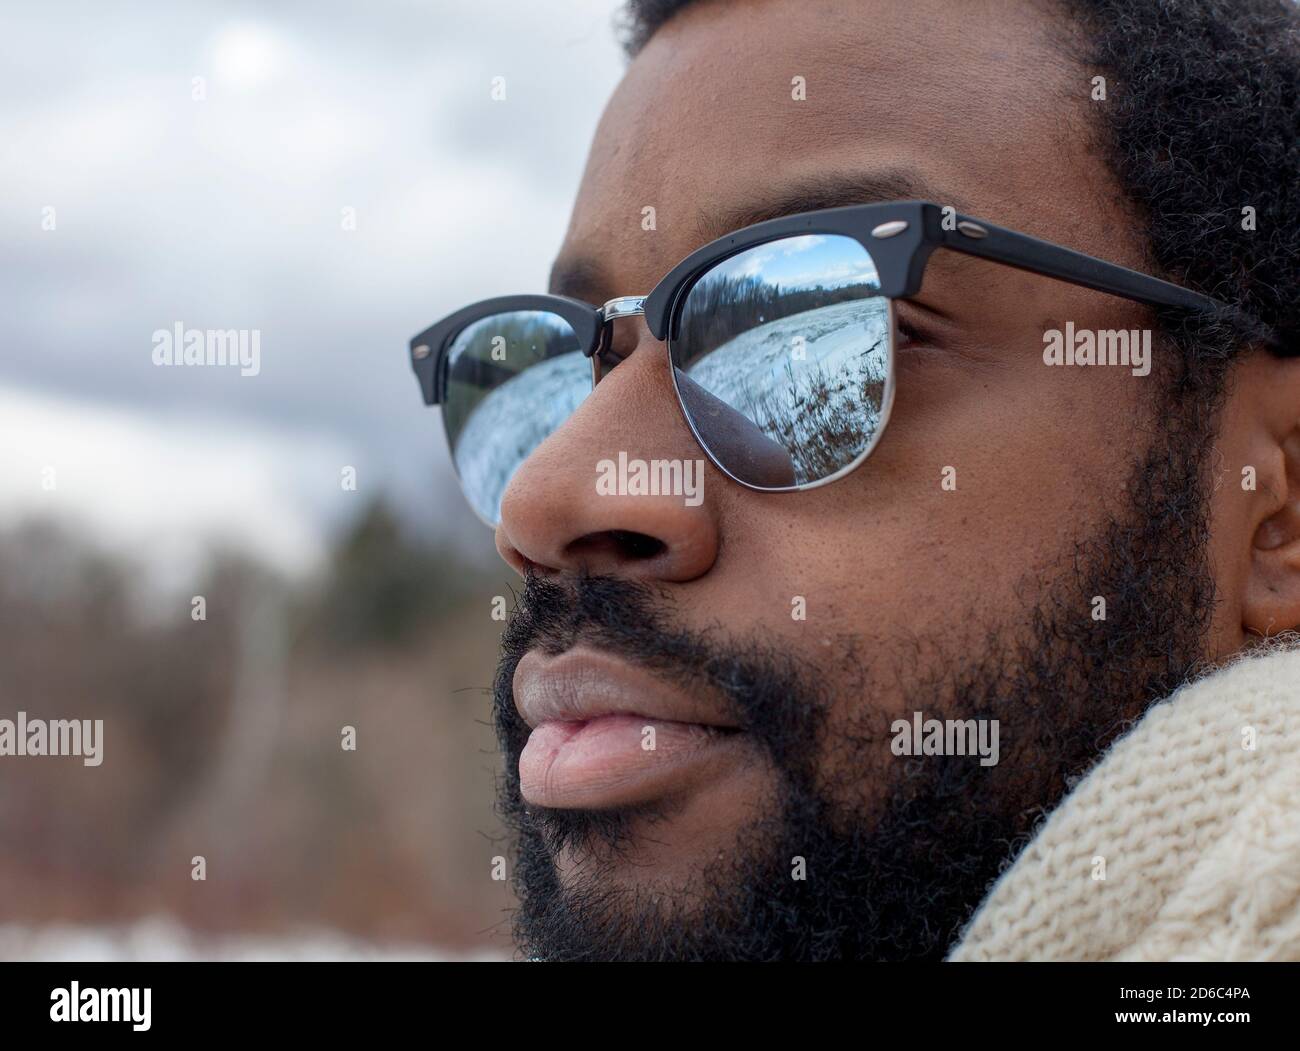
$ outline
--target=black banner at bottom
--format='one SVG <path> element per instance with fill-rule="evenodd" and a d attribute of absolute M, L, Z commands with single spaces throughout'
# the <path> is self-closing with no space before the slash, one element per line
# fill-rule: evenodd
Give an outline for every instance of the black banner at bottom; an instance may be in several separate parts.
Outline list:
<path fill-rule="evenodd" d="M 0 966 L 0 1012 L 6 1037 L 100 1039 L 111 1034 L 136 1040 L 288 1035 L 298 1042 L 312 1038 L 499 1037 L 570 1034 L 613 1042 L 633 1036 L 672 1039 L 702 1031 L 756 1031 L 771 1039 L 787 1028 L 810 1039 L 841 1018 L 862 1035 L 913 1032 L 920 1040 L 945 1032 L 969 1035 L 1020 1033 L 1051 1039 L 1096 1034 L 1156 1032 L 1181 1039 L 1199 1030 L 1217 1038 L 1279 1036 L 1291 1041 L 1296 1027 L 1300 964 L 718 965 L 347 963 L 11 963 Z M 5 1040 L 8 1047 L 37 1046 Z"/>

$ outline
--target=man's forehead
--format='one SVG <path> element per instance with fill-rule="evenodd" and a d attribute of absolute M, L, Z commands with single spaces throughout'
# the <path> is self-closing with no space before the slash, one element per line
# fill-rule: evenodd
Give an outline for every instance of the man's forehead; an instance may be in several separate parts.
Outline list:
<path fill-rule="evenodd" d="M 557 258 L 551 290 L 589 300 L 647 290 L 676 262 L 695 248 L 744 225 L 783 214 L 875 200 L 923 198 L 1047 235 L 1063 236 L 1050 217 L 1032 215 L 1043 197 L 1109 178 L 1080 170 L 1081 145 L 1067 130 L 1079 125 L 1078 104 L 1062 89 L 1068 63 L 1049 48 L 1042 11 L 1009 0 L 993 14 L 987 5 L 875 0 L 825 4 L 724 0 L 689 7 L 660 31 L 633 62 L 606 109 L 592 147 L 565 244 Z"/>

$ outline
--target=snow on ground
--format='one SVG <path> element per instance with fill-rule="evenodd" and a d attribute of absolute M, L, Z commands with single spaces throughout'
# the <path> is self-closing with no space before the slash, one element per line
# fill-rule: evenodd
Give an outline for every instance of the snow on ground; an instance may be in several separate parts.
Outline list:
<path fill-rule="evenodd" d="M 0 924 L 0 961 L 90 962 L 297 961 L 489 961 L 510 959 L 505 952 L 458 953 L 423 944 L 375 944 L 324 928 L 286 936 L 242 935 L 211 936 L 197 933 L 166 917 L 158 916 L 116 926 L 47 925 L 35 927 L 12 924 Z"/>

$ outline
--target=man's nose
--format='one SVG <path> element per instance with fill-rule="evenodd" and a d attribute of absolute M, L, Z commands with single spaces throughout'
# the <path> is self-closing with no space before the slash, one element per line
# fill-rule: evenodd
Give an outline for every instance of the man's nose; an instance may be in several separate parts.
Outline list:
<path fill-rule="evenodd" d="M 581 572 L 676 582 L 691 580 L 706 574 L 717 559 L 719 544 L 718 488 L 726 483 L 707 461 L 684 421 L 673 390 L 666 351 L 637 320 L 641 339 L 635 350 L 604 376 L 571 417 L 541 444 L 516 471 L 503 496 L 496 540 L 498 551 L 516 570 L 546 573 Z M 633 477 L 644 468 L 640 480 L 675 481 L 672 485 L 657 484 L 652 495 Z"/>

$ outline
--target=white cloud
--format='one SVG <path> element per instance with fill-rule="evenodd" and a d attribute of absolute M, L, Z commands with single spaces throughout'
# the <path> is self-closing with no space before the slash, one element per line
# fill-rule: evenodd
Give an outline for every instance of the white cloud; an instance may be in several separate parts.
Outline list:
<path fill-rule="evenodd" d="M 100 5 L 69 0 L 48 0 L 9 17 L 0 44 L 0 170 L 5 173 L 0 242 L 0 386 L 53 412 L 59 404 L 136 427 L 144 445 L 170 420 L 205 419 L 213 435 L 259 432 L 321 435 L 366 463 L 368 481 L 389 486 L 402 506 L 423 505 L 450 530 L 459 522 L 435 411 L 421 405 L 404 351 L 409 335 L 472 298 L 541 289 L 563 233 L 595 120 L 623 65 L 609 26 L 617 0 L 581 0 L 557 9 L 523 0 L 471 4 L 286 2 L 236 20 L 224 3 Z M 205 372 L 166 375 L 148 365 L 149 334 L 179 321 L 198 327 L 261 330 L 264 368 L 256 380 L 236 382 Z M 233 483 L 218 460 L 198 459 L 187 484 L 217 492 Z M 87 527 L 113 529 L 121 513 L 99 500 Z M 497 74 L 509 78 L 509 101 L 492 103 L 488 81 Z M 232 501 L 270 499 L 238 484 Z M 56 208 L 57 230 L 40 229 L 46 205 Z M 289 460 L 310 455 L 292 440 L 282 447 Z M 195 76 L 206 78 L 206 99 L 191 98 Z M 355 231 L 341 228 L 344 207 L 355 209 Z"/>
<path fill-rule="evenodd" d="M 360 497 L 343 491 L 339 481 L 346 453 L 325 437 L 246 427 L 231 428 L 219 420 L 176 414 L 149 416 L 0 387 L 0 447 L 6 451 L 0 466 L 0 524 L 9 525 L 34 516 L 48 516 L 74 528 L 92 525 L 95 542 L 143 566 L 153 586 L 168 587 L 191 578 L 213 548 L 240 551 L 294 576 L 312 571 L 323 558 L 328 505 Z"/>

